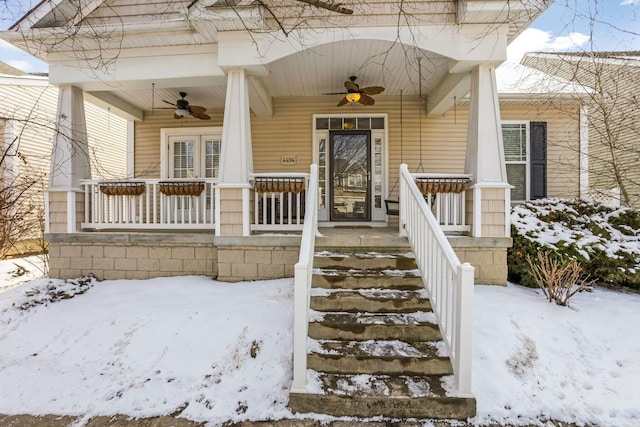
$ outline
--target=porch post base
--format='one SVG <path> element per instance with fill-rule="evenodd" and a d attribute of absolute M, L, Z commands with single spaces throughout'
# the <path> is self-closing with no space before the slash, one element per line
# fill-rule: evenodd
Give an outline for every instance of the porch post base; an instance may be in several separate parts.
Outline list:
<path fill-rule="evenodd" d="M 250 207 L 252 206 L 251 199 L 252 193 L 250 184 L 221 184 L 216 187 L 216 194 L 218 203 L 216 207 L 216 235 L 221 236 L 250 236 Z"/>
<path fill-rule="evenodd" d="M 75 233 L 81 229 L 81 221 L 83 220 L 85 211 L 84 206 L 85 195 L 83 191 L 78 189 L 55 189 L 46 191 L 45 202 L 45 232 L 58 233 Z"/>

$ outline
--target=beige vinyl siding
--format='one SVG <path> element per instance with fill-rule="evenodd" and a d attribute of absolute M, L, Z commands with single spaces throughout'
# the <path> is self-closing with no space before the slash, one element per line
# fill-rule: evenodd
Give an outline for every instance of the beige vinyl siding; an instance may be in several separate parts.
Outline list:
<path fill-rule="evenodd" d="M 420 116 L 420 103 L 417 97 L 402 97 L 402 122 L 400 115 L 400 96 L 377 96 L 375 105 L 370 107 L 346 105 L 342 107 L 336 107 L 339 97 L 324 96 L 320 97 L 279 97 L 273 99 L 273 117 L 251 117 L 254 172 L 308 172 L 313 156 L 313 115 L 339 115 L 346 117 L 357 114 L 373 115 L 388 114 L 388 133 L 389 189 L 393 188 L 396 182 L 401 159 L 412 172 L 463 173 L 465 165 L 468 112 L 467 106 L 459 106 L 442 116 L 434 117 Z M 578 129 L 577 108 L 569 107 L 562 110 L 523 106 L 504 106 L 502 110 L 502 119 L 508 120 L 544 121 L 548 122 L 548 194 L 552 197 L 577 197 L 579 189 L 579 176 L 577 151 L 579 134 Z M 147 115 L 144 122 L 135 123 L 135 169 L 137 177 L 160 177 L 160 129 L 169 127 L 222 126 L 223 110 L 211 111 L 212 120 L 204 121 L 191 118 L 175 120 L 171 110 L 158 110 Z M 295 156 L 297 161 L 294 166 L 281 166 L 282 156 Z M 393 195 L 399 190 L 395 187 Z"/>
<path fill-rule="evenodd" d="M 0 96 L 4 99 L 14 100 L 14 103 L 5 103 L 0 110 L 0 115 L 13 119 L 15 135 L 20 138 L 20 149 L 27 159 L 29 170 L 48 175 L 55 129 L 55 121 L 58 98 L 58 88 L 40 83 L 31 85 L 0 84 Z M 89 155 L 92 168 L 92 176 L 100 178 L 109 177 L 122 177 L 126 175 L 127 129 L 127 121 L 103 108 L 85 102 L 85 117 L 87 124 L 87 135 L 89 143 Z"/>
<path fill-rule="evenodd" d="M 400 96 L 377 96 L 375 106 L 365 107 L 360 105 L 336 107 L 340 97 L 323 96 L 319 97 L 281 97 L 273 99 L 273 117 L 251 117 L 254 172 L 308 172 L 313 156 L 313 114 L 335 114 L 347 117 L 356 114 L 372 115 L 379 114 L 388 114 L 388 148 L 390 188 L 396 180 L 401 160 L 406 163 L 411 171 L 418 171 L 442 173 L 463 173 L 465 160 L 467 124 L 467 109 L 462 107 L 443 116 L 435 118 L 422 117 L 422 132 L 420 128 L 420 105 L 418 97 L 404 97 L 402 103 L 402 121 L 400 115 Z M 222 126 L 223 110 L 210 112 L 213 120 L 203 121 L 191 118 L 176 120 L 170 110 L 158 110 L 147 115 L 144 122 L 135 122 L 135 176 L 148 178 L 160 176 L 160 129 L 169 127 Z M 295 166 L 280 166 L 282 156 L 296 156 L 297 162 Z M 422 160 L 420 156 L 420 139 L 422 139 Z"/>
<path fill-rule="evenodd" d="M 640 170 L 637 166 L 638 158 L 638 141 L 640 137 L 640 111 L 637 100 L 638 86 L 640 79 L 640 62 L 637 54 L 632 53 L 624 60 L 621 55 L 612 54 L 612 58 L 592 56 L 587 52 L 583 57 L 578 54 L 565 56 L 526 57 L 527 65 L 571 81 L 584 87 L 596 89 L 583 101 L 588 110 L 589 134 L 589 187 L 598 190 L 608 190 L 619 187 L 614 172 L 610 142 L 613 142 L 613 152 L 622 171 L 623 183 L 627 188 L 631 206 L 640 207 Z M 604 91 L 604 97 L 600 96 L 599 90 Z M 549 99 L 551 104 L 556 101 Z"/>
<path fill-rule="evenodd" d="M 463 172 L 466 147 L 466 134 L 467 128 L 466 111 L 460 111 L 436 118 L 422 117 L 422 132 L 420 132 L 420 104 L 417 97 L 403 97 L 402 127 L 400 115 L 400 96 L 377 96 L 375 106 L 365 107 L 360 105 L 336 107 L 339 97 L 324 96 L 320 97 L 292 98 L 274 98 L 274 113 L 272 117 L 252 117 L 252 134 L 254 161 L 254 171 L 259 172 L 288 171 L 307 172 L 312 159 L 313 135 L 313 114 L 335 114 L 348 117 L 352 114 L 374 115 L 388 113 L 388 148 L 390 188 L 397 179 L 401 156 L 411 171 L 440 172 Z M 281 156 L 297 156 L 296 166 L 280 166 Z M 420 157 L 420 137 L 422 133 L 422 161 Z"/>
<path fill-rule="evenodd" d="M 24 171 L 37 176 L 48 173 L 51 154 L 51 147 L 55 124 L 55 115 L 57 107 L 57 89 L 40 80 L 36 80 L 33 85 L 0 84 L 0 95 L 3 100 L 12 100 L 12 102 L 3 102 L 0 115 L 11 119 L 13 134 L 18 140 L 20 153 L 24 155 L 26 163 L 21 163 Z"/>
<path fill-rule="evenodd" d="M 87 133 L 90 152 L 90 158 L 92 169 L 92 177 L 96 179 L 121 178 L 126 176 L 127 172 L 127 130 L 128 124 L 126 120 L 102 108 L 87 102 L 85 105 L 85 113 L 87 124 Z"/>
<path fill-rule="evenodd" d="M 547 122 L 547 197 L 572 198 L 579 197 L 579 108 L 575 106 L 556 107 L 532 106 L 520 106 L 511 105 L 501 107 L 501 120 L 514 120 Z"/>

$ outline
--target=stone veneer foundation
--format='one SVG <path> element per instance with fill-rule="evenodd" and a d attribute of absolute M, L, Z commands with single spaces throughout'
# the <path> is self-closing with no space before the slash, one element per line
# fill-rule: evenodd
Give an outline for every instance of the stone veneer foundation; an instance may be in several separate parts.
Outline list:
<path fill-rule="evenodd" d="M 216 278 L 221 281 L 232 282 L 290 277 L 294 276 L 294 266 L 298 259 L 300 236 L 215 237 L 212 233 L 141 233 L 101 232 L 99 233 L 46 234 L 49 245 L 49 276 L 56 278 L 73 278 L 91 274 L 100 280 L 127 279 L 144 279 L 188 275 L 202 275 Z M 505 285 L 507 278 L 506 252 L 511 243 L 511 238 L 474 238 L 463 236 L 450 236 L 449 240 L 461 262 L 470 262 L 475 268 L 475 281 L 479 284 Z"/>

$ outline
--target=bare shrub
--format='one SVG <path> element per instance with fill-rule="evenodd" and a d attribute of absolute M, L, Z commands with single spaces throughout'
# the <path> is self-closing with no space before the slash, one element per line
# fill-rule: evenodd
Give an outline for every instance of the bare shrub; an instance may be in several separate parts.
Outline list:
<path fill-rule="evenodd" d="M 567 258 L 555 255 L 547 251 L 538 251 L 536 261 L 527 254 L 526 259 L 535 282 L 544 292 L 550 302 L 555 302 L 557 305 L 566 306 L 570 298 L 577 293 L 590 287 L 596 280 L 589 280 L 588 275 L 583 274 L 583 270 L 579 262 L 573 258 Z"/>

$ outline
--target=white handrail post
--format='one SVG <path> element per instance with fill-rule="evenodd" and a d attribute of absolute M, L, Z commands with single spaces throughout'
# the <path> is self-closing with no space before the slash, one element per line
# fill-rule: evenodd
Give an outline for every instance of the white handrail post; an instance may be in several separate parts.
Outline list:
<path fill-rule="evenodd" d="M 317 210 L 318 168 L 316 164 L 311 164 L 309 186 L 306 194 L 305 215 L 298 262 L 295 266 L 294 277 L 294 310 L 293 379 L 290 391 L 294 393 L 306 393 L 307 346 L 308 324 L 308 316 L 312 275 L 315 240 L 317 229 Z"/>
<path fill-rule="evenodd" d="M 456 381 L 458 397 L 474 397 L 471 389 L 472 371 L 472 339 L 473 317 L 474 281 L 474 269 L 469 263 L 465 263 L 457 267 L 458 284 L 458 297 L 456 303 L 456 309 L 457 317 L 456 326 L 457 330 L 455 334 L 456 338 L 455 349 L 456 354 L 455 361 Z"/>
<path fill-rule="evenodd" d="M 405 172 L 409 173 L 408 172 L 408 165 L 404 163 L 400 165 L 399 178 L 400 185 L 399 192 L 399 236 L 407 236 L 406 225 L 407 205 L 407 191 L 405 179 Z"/>
<path fill-rule="evenodd" d="M 307 358 L 306 342 L 308 333 L 308 321 L 303 321 L 307 319 L 308 303 L 308 293 L 299 287 L 305 286 L 308 279 L 308 267 L 300 262 L 295 265 L 294 282 L 297 286 L 294 296 L 294 336 L 293 379 L 290 392 L 301 393 L 306 393 L 306 380 Z"/>

